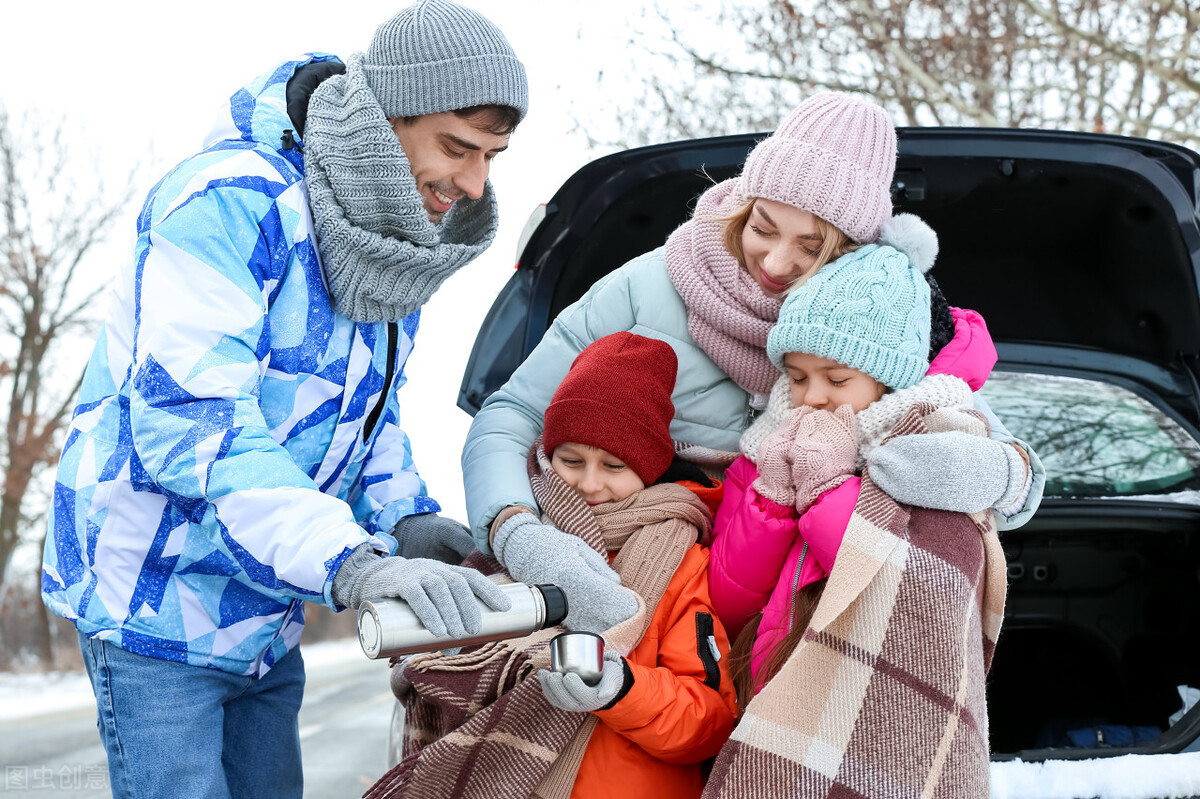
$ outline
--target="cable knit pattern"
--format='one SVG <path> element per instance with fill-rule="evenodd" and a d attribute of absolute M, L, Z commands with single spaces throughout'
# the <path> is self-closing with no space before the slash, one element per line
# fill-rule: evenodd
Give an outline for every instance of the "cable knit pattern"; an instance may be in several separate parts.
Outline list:
<path fill-rule="evenodd" d="M 779 201 L 810 212 L 835 225 L 857 243 L 874 242 L 892 211 L 890 188 L 897 156 L 897 139 L 892 121 L 884 109 L 859 97 L 826 91 L 804 101 L 781 123 L 775 133 L 757 145 L 748 157 L 740 181 L 741 195 Z"/>
<path fill-rule="evenodd" d="M 767 356 L 782 371 L 784 355 L 795 351 L 826 358 L 863 372 L 889 388 L 905 388 L 917 382 L 927 371 L 931 312 L 930 285 L 904 254 L 891 247 L 869 244 L 826 265 L 785 298 L 777 323 L 768 334 Z"/>
<path fill-rule="evenodd" d="M 750 457 L 757 467 L 760 476 L 751 485 L 759 495 L 781 506 L 790 507 L 795 503 L 796 493 L 792 470 L 792 447 L 804 415 L 814 409 L 806 407 L 789 411 L 782 424 L 767 436 L 758 447 L 755 455 Z"/>
<path fill-rule="evenodd" d="M 687 308 L 689 333 L 704 352 L 747 393 L 764 395 L 769 392 L 778 372 L 766 356 L 767 337 L 778 316 L 783 300 L 767 296 L 725 247 L 722 238 L 723 218 L 731 216 L 746 200 L 738 191 L 738 178 L 733 178 L 716 185 L 700 195 L 693 218 L 672 233 L 665 246 L 666 267 L 671 280 Z"/>
<path fill-rule="evenodd" d="M 761 476 L 752 485 L 760 495 L 780 505 L 793 506 L 799 514 L 804 514 L 820 495 L 837 487 L 854 475 L 858 445 L 856 437 L 854 413 L 849 405 L 841 405 L 832 412 L 811 407 L 792 409 L 782 425 L 766 438 L 758 450 L 757 466 Z"/>
<path fill-rule="evenodd" d="M 324 271 L 336 311 L 358 322 L 397 321 L 425 303 L 445 279 L 483 252 L 491 243 L 497 228 L 497 204 L 489 182 L 479 200 L 459 200 L 437 226 L 430 221 L 401 145 L 364 77 L 362 53 L 349 57 L 345 74 L 328 78 L 316 88 L 309 103 L 304 140 L 305 172 Z"/>
<path fill-rule="evenodd" d="M 813 409 L 802 418 L 791 448 L 791 463 L 792 479 L 795 489 L 794 508 L 802 515 L 822 494 L 839 486 L 855 473 L 857 450 L 855 415 L 849 405 L 841 405 L 833 412 Z"/>

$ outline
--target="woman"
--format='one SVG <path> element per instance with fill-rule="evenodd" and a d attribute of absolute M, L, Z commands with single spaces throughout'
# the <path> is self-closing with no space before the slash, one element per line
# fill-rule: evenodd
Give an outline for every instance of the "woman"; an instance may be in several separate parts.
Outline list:
<path fill-rule="evenodd" d="M 742 174 L 712 187 L 700 197 L 693 218 L 676 230 L 663 247 L 638 257 L 598 281 L 585 296 L 560 314 L 537 347 L 501 390 L 490 397 L 472 423 L 462 458 L 468 511 L 477 547 L 490 554 L 492 533 L 512 516 L 525 512 L 519 533 L 507 536 L 506 551 L 493 553 L 503 564 L 513 559 L 547 565 L 512 576 L 520 581 L 558 583 L 569 596 L 576 628 L 599 632 L 632 615 L 637 606 L 631 594 L 615 584 L 615 574 L 600 572 L 576 553 L 563 533 L 539 522 L 525 471 L 525 453 L 540 431 L 544 409 L 578 352 L 597 338 L 623 330 L 665 340 L 680 359 L 671 430 L 679 457 L 719 470 L 737 455 L 739 437 L 764 405 L 777 374 L 766 353 L 767 334 L 779 314 L 783 294 L 823 266 L 858 246 L 875 241 L 891 217 L 890 186 L 896 161 L 896 136 L 890 117 L 875 104 L 840 93 L 821 93 L 805 101 L 749 155 Z M 966 439 L 946 434 L 915 436 L 877 448 L 870 465 L 877 483 L 894 498 L 909 505 L 927 503 L 925 486 L 957 481 L 971 484 L 951 493 L 964 504 L 946 510 L 973 512 L 1018 495 L 1020 505 L 997 508 L 997 525 L 1006 530 L 1026 522 L 1039 505 L 1045 475 L 1035 454 L 991 416 L 992 439 Z M 965 448 L 986 448 L 992 460 L 1008 464 L 1007 479 L 986 486 L 964 479 L 957 465 Z M 975 339 L 988 335 L 977 315 L 969 316 L 978 322 L 955 333 Z M 555 553 L 555 558 L 521 556 L 532 551 Z M 908 253 L 912 258 L 932 261 L 933 253 Z M 988 414 L 985 403 L 976 397 L 976 407 Z"/>

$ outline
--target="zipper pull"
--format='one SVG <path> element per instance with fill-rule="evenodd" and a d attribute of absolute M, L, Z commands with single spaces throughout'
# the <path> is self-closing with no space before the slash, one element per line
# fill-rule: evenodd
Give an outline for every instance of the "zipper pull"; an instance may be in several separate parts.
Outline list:
<path fill-rule="evenodd" d="M 292 129 L 284 129 L 282 136 L 281 134 L 282 149 L 287 150 L 296 149 L 298 152 L 303 153 L 303 148 L 299 146 L 294 137 Z"/>

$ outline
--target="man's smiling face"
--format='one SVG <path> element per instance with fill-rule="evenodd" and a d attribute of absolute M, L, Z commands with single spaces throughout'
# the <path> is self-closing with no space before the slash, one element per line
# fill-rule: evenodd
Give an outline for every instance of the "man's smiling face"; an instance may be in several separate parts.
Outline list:
<path fill-rule="evenodd" d="M 488 129 L 492 118 L 487 111 L 468 116 L 460 116 L 453 112 L 443 112 L 408 118 L 397 118 L 390 121 L 410 163 L 410 168 L 430 219 L 436 225 L 457 201 L 464 198 L 477 199 L 482 196 L 492 159 L 507 148 L 510 134 L 498 134 Z"/>

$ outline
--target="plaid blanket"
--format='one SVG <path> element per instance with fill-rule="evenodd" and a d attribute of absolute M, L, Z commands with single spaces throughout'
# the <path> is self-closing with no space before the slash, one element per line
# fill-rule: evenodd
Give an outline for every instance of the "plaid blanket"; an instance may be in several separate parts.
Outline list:
<path fill-rule="evenodd" d="M 985 682 L 1002 619 L 1006 588 L 1005 561 L 989 512 L 971 515 L 901 506 L 876 487 L 864 472 L 861 493 L 826 588 L 806 634 L 778 675 L 753 699 L 715 764 L 703 797 L 860 797 L 964 799 L 989 796 L 989 756 Z M 895 426 L 893 436 L 954 429 L 986 436 L 986 424 L 977 414 L 918 403 Z"/>
<path fill-rule="evenodd" d="M 449 656 L 434 652 L 393 660 L 392 685 L 406 712 L 403 759 L 364 793 L 364 799 L 418 799 L 520 797 L 536 795 L 534 790 L 544 781 L 561 753 L 567 748 L 589 716 L 560 710 L 546 703 L 533 672 L 549 666 L 548 641 L 564 628 L 554 627 L 521 639 L 519 647 L 508 641 L 495 641 Z M 462 564 L 490 574 L 504 573 L 498 562 L 475 552 Z M 425 748 L 437 749 L 437 757 L 431 757 Z M 481 751 L 486 753 L 486 764 L 478 761 Z"/>

